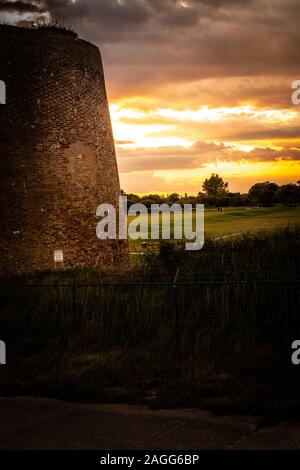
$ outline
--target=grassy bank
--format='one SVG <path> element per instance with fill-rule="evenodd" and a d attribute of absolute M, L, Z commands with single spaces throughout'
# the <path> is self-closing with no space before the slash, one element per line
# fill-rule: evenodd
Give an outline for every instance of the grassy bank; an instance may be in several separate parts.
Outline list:
<path fill-rule="evenodd" d="M 224 208 L 224 212 L 217 211 L 217 208 L 205 208 L 205 231 L 208 236 L 213 237 L 219 237 L 225 235 L 236 233 L 254 232 L 264 230 L 273 230 L 279 228 L 283 228 L 288 225 L 292 227 L 300 224 L 300 206 L 294 207 L 289 207 L 281 205 L 276 205 L 272 207 L 228 207 Z M 133 251 L 141 249 L 141 240 L 130 240 L 131 249 Z M 173 235 L 174 231 L 173 226 L 174 222 L 174 218 L 171 213 L 171 219 L 172 223 L 171 232 Z M 180 223 L 181 219 L 177 216 L 175 223 Z M 149 232 L 151 226 L 149 217 Z M 130 216 L 129 221 L 135 218 Z M 192 219 L 195 220 L 195 214 Z M 148 242 L 151 246 L 151 241 Z M 161 219 L 160 226 L 161 228 Z"/>
<path fill-rule="evenodd" d="M 121 401 L 149 403 L 152 407 L 197 406 L 225 413 L 231 412 L 280 417 L 300 415 L 300 375 L 297 367 L 291 364 L 291 342 L 300 338 L 300 297 L 299 292 L 300 228 L 287 228 L 224 240 L 209 240 L 201 252 L 187 252 L 180 246 L 163 244 L 159 253 L 149 254 L 129 273 L 118 275 L 90 270 L 67 272 L 42 273 L 15 279 L 0 289 L 1 314 L 0 319 L 1 339 L 7 343 L 7 367 L 1 367 L 0 385 L 2 395 L 13 394 L 45 395 L 69 400 L 90 401 Z"/>

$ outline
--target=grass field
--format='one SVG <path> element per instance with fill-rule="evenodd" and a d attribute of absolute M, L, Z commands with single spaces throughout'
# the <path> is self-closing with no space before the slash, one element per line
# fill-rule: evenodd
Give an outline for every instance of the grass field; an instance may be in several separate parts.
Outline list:
<path fill-rule="evenodd" d="M 8 345 L 8 365 L 0 371 L 0 395 L 43 395 L 75 401 L 112 401 L 146 403 L 154 407 L 195 406 L 224 413 L 260 414 L 265 419 L 300 418 L 300 382 L 299 369 L 291 363 L 292 342 L 299 338 L 300 324 L 300 227 L 244 235 L 220 240 L 208 239 L 201 251 L 188 252 L 179 244 L 164 243 L 157 251 L 149 252 L 127 273 L 119 273 L 119 278 L 103 283 L 102 272 L 90 269 L 29 274 L 15 280 L 18 286 L 5 284 L 0 290 L 0 324 L 1 338 Z"/>
<path fill-rule="evenodd" d="M 211 208 L 205 209 L 205 232 L 207 237 L 218 237 L 231 234 L 252 232 L 256 231 L 273 229 L 282 227 L 300 225 L 300 206 L 296 207 L 289 207 L 281 205 L 271 207 L 241 207 L 233 208 L 231 207 L 225 208 L 224 213 L 218 212 L 216 208 Z M 147 236 L 144 230 L 145 240 L 130 240 L 130 246 L 133 251 L 140 251 L 141 241 L 146 241 Z M 177 216 L 175 218 L 176 224 L 181 219 Z M 174 218 L 171 213 L 171 219 L 173 225 Z M 135 218 L 130 216 L 129 222 Z M 175 232 L 171 226 L 171 233 Z"/>
<path fill-rule="evenodd" d="M 257 230 L 263 230 L 272 229 L 289 225 L 293 226 L 300 223 L 300 206 L 298 207 L 275 206 L 267 208 L 252 207 L 230 208 L 226 208 L 223 213 L 218 212 L 215 208 L 205 210 L 205 231 L 212 236 L 219 236 L 239 232 L 247 232 Z"/>

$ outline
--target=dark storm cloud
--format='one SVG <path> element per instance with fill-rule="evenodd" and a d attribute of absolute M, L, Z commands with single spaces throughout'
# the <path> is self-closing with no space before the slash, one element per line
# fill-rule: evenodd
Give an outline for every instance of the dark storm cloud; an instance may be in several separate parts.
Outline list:
<path fill-rule="evenodd" d="M 65 16 L 66 20 L 77 21 L 79 25 L 82 20 L 93 24 L 98 23 L 99 30 L 106 31 L 111 28 L 120 27 L 125 30 L 129 27 L 137 28 L 143 22 L 148 18 L 149 14 L 148 9 L 144 7 L 144 2 L 140 0 L 132 0 L 124 2 L 116 0 L 77 0 L 75 3 L 70 0 L 44 0 L 45 8 L 55 17 Z M 114 30 L 114 34 L 118 37 L 118 30 Z"/>
<path fill-rule="evenodd" d="M 0 11 L 8 12 L 21 13 L 27 13 L 25 12 L 31 13 L 38 12 L 39 10 L 39 6 L 31 2 L 15 1 L 0 1 Z"/>
<path fill-rule="evenodd" d="M 110 86 L 119 95 L 128 93 L 153 90 L 169 83 L 202 80 L 206 78 L 279 76 L 298 78 L 299 67 L 298 63 L 300 36 L 300 0 L 103 0 L 40 0 L 40 4 L 44 12 L 49 12 L 55 20 L 64 18 L 65 23 L 77 31 L 80 36 L 97 44 L 101 48 L 107 69 Z M 37 8 L 37 2 L 32 2 L 32 8 Z"/>

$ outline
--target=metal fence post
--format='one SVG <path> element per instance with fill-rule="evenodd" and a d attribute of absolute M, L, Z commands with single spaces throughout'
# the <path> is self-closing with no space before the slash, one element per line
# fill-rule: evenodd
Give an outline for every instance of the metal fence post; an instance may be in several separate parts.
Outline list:
<path fill-rule="evenodd" d="M 173 283 L 173 293 L 174 305 L 175 325 L 175 345 L 176 361 L 178 357 L 180 339 L 180 335 L 179 314 L 178 293 L 178 289 L 176 284 L 177 282 L 179 272 L 179 268 L 177 268 Z"/>
<path fill-rule="evenodd" d="M 76 286 L 75 281 L 73 281 L 72 286 L 72 307 L 74 319 L 76 319 L 77 313 L 76 296 Z"/>

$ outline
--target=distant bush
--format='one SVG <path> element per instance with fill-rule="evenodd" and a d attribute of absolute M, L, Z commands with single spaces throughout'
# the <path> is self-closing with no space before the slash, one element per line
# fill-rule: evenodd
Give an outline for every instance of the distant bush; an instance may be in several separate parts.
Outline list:
<path fill-rule="evenodd" d="M 278 189 L 276 193 L 276 197 L 277 201 L 287 205 L 295 205 L 299 203 L 300 203 L 300 186 L 295 184 L 287 184 L 282 186 Z"/>
<path fill-rule="evenodd" d="M 74 37 L 78 37 L 78 34 L 68 27 L 59 23 L 55 21 L 50 22 L 40 23 L 38 26 L 38 30 L 55 32 L 68 35 Z"/>

